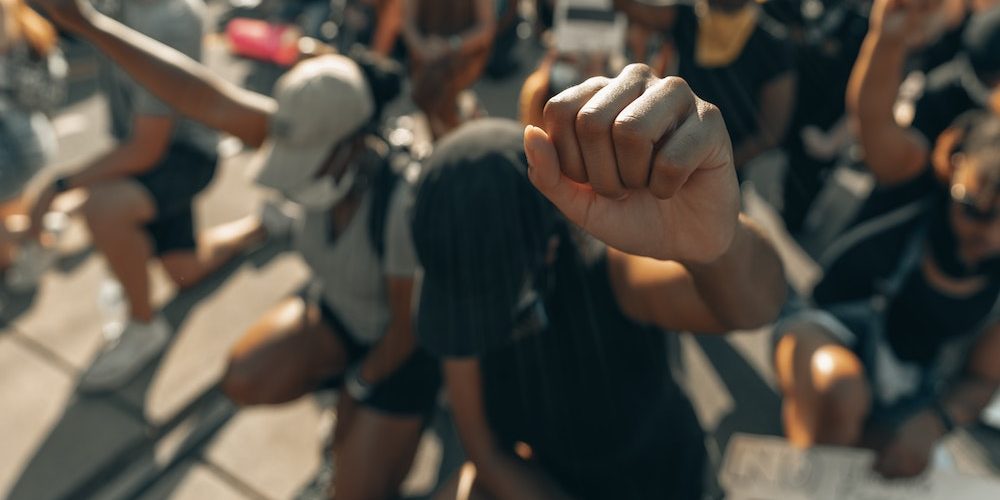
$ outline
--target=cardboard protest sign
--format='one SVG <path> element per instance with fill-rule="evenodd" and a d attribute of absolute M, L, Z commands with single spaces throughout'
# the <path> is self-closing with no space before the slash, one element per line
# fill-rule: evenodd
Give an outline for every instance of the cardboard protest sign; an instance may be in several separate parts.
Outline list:
<path fill-rule="evenodd" d="M 555 39 L 556 49 L 561 52 L 597 52 L 611 54 L 620 54 L 624 52 L 627 23 L 626 16 L 613 10 L 612 0 L 563 0 L 557 2 L 555 14 Z"/>
<path fill-rule="evenodd" d="M 793 447 L 783 439 L 763 436 L 737 435 L 731 439 L 725 455 L 719 479 L 726 491 L 728 500 L 993 500 L 1000 498 L 1000 480 L 991 478 L 967 477 L 951 472 L 936 470 L 914 479 L 889 481 L 871 471 L 876 455 L 870 451 L 846 448 L 820 447 L 804 450 Z"/>

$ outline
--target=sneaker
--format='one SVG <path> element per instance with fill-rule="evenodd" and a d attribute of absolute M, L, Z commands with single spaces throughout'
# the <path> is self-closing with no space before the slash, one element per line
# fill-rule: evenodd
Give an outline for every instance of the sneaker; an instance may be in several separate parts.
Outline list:
<path fill-rule="evenodd" d="M 118 389 L 125 385 L 162 351 L 170 337 L 171 328 L 164 318 L 158 316 L 150 323 L 146 324 L 134 321 L 130 321 L 118 337 L 109 339 L 102 351 L 80 381 L 79 390 L 84 393 L 106 392 Z"/>
<path fill-rule="evenodd" d="M 267 232 L 269 239 L 276 240 L 287 240 L 291 235 L 293 223 L 295 219 L 295 215 L 287 204 L 274 201 L 266 201 L 262 207 L 260 216 L 261 222 Z"/>
<path fill-rule="evenodd" d="M 53 248 L 46 248 L 36 242 L 28 242 L 18 249 L 16 258 L 6 274 L 6 284 L 8 288 L 16 293 L 27 292 L 37 288 L 42 276 L 54 265 L 57 259 L 57 251 Z"/>

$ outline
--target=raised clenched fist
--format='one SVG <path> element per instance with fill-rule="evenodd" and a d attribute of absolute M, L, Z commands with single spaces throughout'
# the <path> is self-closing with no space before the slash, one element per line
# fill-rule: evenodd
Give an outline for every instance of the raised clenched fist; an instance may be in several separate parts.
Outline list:
<path fill-rule="evenodd" d="M 595 78 L 555 96 L 544 108 L 544 129 L 529 126 L 525 133 L 525 145 L 531 167 L 529 173 L 532 183 L 572 221 L 611 246 L 633 254 L 690 263 L 710 263 L 722 255 L 731 244 L 738 221 L 740 201 L 730 138 L 719 109 L 697 97 L 681 78 L 656 78 L 646 65 L 630 65 L 615 79 Z"/>

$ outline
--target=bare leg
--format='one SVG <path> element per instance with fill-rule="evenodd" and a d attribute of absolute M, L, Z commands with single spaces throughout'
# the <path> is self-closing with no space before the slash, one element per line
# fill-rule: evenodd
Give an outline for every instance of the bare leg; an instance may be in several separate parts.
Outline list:
<path fill-rule="evenodd" d="M 341 500 L 370 499 L 389 499 L 398 497 L 400 487 L 411 467 L 421 438 L 424 421 L 423 416 L 404 416 L 386 415 L 357 404 L 347 395 L 342 393 L 337 416 L 333 453 L 336 475 L 329 497 Z"/>
<path fill-rule="evenodd" d="M 335 335 L 322 321 L 317 306 L 307 306 L 303 298 L 293 297 L 285 300 L 263 316 L 231 350 L 227 369 L 222 382 L 223 391 L 236 403 L 243 405 L 278 404 L 294 400 L 311 391 L 324 380 L 344 371 L 347 363 L 347 354 Z"/>
<path fill-rule="evenodd" d="M 94 186 L 89 189 L 89 196 L 82 209 L 95 246 L 105 257 L 111 270 L 121 284 L 130 305 L 131 317 L 136 320 L 148 323 L 154 317 L 149 295 L 149 279 L 147 265 L 152 256 L 152 245 L 143 226 L 156 217 L 156 210 L 153 200 L 141 185 L 133 181 L 120 180 Z"/>
<path fill-rule="evenodd" d="M 477 484 L 477 471 L 475 465 L 470 462 L 466 462 L 456 474 L 450 479 L 434 494 L 434 500 L 489 500 L 493 498 L 485 492 Z"/>
<path fill-rule="evenodd" d="M 242 219 L 212 228 L 199 235 L 198 248 L 194 251 L 183 251 L 171 252 L 161 256 L 161 261 L 167 273 L 179 288 L 183 289 L 196 285 L 241 253 L 265 241 L 267 234 L 259 218 L 255 216 L 249 216 Z"/>
<path fill-rule="evenodd" d="M 861 444 L 865 422 L 871 410 L 871 392 L 862 364 L 855 354 L 833 340 L 832 336 L 819 326 L 802 324 L 783 337 L 776 350 L 775 357 L 777 376 L 783 396 L 783 417 L 786 436 L 796 445 L 806 447 L 821 444 L 843 446 L 857 446 Z"/>
<path fill-rule="evenodd" d="M 18 215 L 22 214 L 21 206 L 18 199 L 12 200 L 0 203 L 0 272 L 2 272 L 11 266 L 15 258 L 16 244 L 18 240 L 17 235 L 11 233 L 7 230 L 5 222 L 9 216 Z"/>

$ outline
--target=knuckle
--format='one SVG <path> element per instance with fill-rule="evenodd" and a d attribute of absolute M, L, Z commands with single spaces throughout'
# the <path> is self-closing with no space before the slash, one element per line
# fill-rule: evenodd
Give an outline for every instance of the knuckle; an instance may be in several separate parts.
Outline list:
<path fill-rule="evenodd" d="M 543 119 L 549 126 L 562 124 L 571 121 L 575 114 L 570 103 L 559 96 L 555 96 L 545 106 L 543 110 Z"/>
<path fill-rule="evenodd" d="M 593 108 L 585 108 L 578 113 L 576 120 L 576 130 L 578 134 L 590 137 L 597 136 L 608 132 L 611 128 L 611 121 L 605 117 L 599 109 Z"/>
<path fill-rule="evenodd" d="M 652 75 L 652 70 L 648 65 L 640 63 L 632 63 L 624 67 L 620 75 L 625 76 L 638 77 L 643 79 Z"/>
<path fill-rule="evenodd" d="M 617 117 L 612 127 L 612 133 L 615 143 L 636 144 L 653 140 L 648 137 L 647 127 L 642 120 L 633 116 Z"/>
<path fill-rule="evenodd" d="M 683 78 L 676 76 L 668 76 L 663 79 L 664 84 L 678 92 L 689 93 L 693 94 L 693 91 L 687 81 Z"/>

